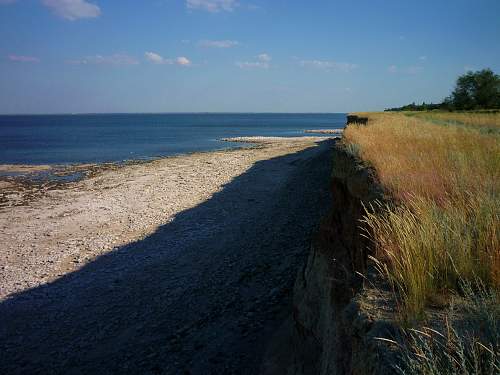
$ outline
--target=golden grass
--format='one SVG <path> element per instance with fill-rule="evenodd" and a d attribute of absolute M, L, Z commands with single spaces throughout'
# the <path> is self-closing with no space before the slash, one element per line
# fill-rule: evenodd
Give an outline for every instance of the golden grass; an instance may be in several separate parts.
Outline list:
<path fill-rule="evenodd" d="M 369 126 L 349 125 L 344 132 L 344 143 L 349 144 L 358 144 L 362 158 L 374 166 L 384 186 L 391 191 L 394 196 L 399 199 L 417 195 L 437 199 L 468 192 L 496 189 L 500 170 L 500 145 L 498 136 L 478 132 L 460 127 L 441 127 L 418 118 L 407 117 L 397 114 L 371 114 Z"/>
<path fill-rule="evenodd" d="M 499 190 L 500 156 L 500 137 L 496 134 L 484 134 L 472 128 L 460 127 L 443 127 L 415 117 L 408 117 L 401 114 L 369 114 L 369 126 L 355 125 L 348 126 L 344 132 L 344 144 L 359 150 L 360 157 L 375 168 L 382 184 L 393 196 L 395 204 L 368 211 L 365 220 L 374 243 L 377 258 L 400 295 L 404 313 L 413 318 L 421 315 L 427 303 L 444 291 L 458 288 L 459 280 L 479 278 L 487 285 L 500 292 L 500 211 Z"/>
<path fill-rule="evenodd" d="M 500 128 L 500 112 L 461 112 L 414 112 L 410 114 L 421 118 L 446 122 L 453 124 L 452 123 L 483 127 Z"/>

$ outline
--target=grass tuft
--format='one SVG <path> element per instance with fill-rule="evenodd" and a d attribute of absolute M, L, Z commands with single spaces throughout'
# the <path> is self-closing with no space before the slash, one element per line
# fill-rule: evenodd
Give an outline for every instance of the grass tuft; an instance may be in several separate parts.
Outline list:
<path fill-rule="evenodd" d="M 454 291 L 461 292 L 461 280 L 469 281 L 478 278 L 487 287 L 499 293 L 500 289 L 500 202 L 499 197 L 500 149 L 499 135 L 478 131 L 480 127 L 440 126 L 421 118 L 404 116 L 399 114 L 371 114 L 368 126 L 349 125 L 344 132 L 344 143 L 355 150 L 357 155 L 375 168 L 382 184 L 394 199 L 393 204 L 367 208 L 364 225 L 373 243 L 379 266 L 391 282 L 400 302 L 401 310 L 406 320 L 422 319 L 426 307 Z M 489 114 L 474 114 L 466 118 L 472 121 L 482 116 L 498 116 Z"/>
<path fill-rule="evenodd" d="M 427 327 L 418 330 L 410 329 L 406 331 L 405 344 L 399 345 L 401 356 L 401 362 L 396 367 L 396 371 L 401 374 L 423 374 L 427 375 L 450 374 L 464 375 L 469 374 L 500 374 L 500 306 L 497 294 L 484 287 L 481 280 L 473 283 L 465 282 L 462 286 L 466 303 L 462 308 L 462 327 L 456 327 L 450 322 L 457 319 L 451 316 L 445 319 L 443 333 Z"/>

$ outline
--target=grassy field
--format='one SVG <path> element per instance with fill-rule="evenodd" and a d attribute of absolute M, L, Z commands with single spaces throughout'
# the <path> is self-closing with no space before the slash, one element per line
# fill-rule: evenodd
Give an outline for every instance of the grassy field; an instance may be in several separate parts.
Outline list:
<path fill-rule="evenodd" d="M 409 319 L 421 318 L 427 305 L 445 301 L 452 292 L 460 292 L 462 282 L 478 280 L 496 293 L 500 293 L 500 136 L 498 132 L 488 133 L 481 131 L 483 126 L 498 127 L 500 123 L 500 114 L 426 112 L 417 115 L 409 116 L 403 113 L 368 113 L 369 125 L 351 125 L 346 128 L 343 142 L 363 160 L 375 168 L 382 184 L 392 198 L 392 203 L 375 209 L 367 208 L 365 223 L 374 244 L 376 258 L 398 293 L 402 313 Z M 468 126 L 440 126 L 439 122 L 466 124 Z"/>
<path fill-rule="evenodd" d="M 467 126 L 485 128 L 500 131 L 500 112 L 450 112 L 432 111 L 430 112 L 414 112 L 406 113 L 406 115 L 413 116 L 437 123 L 440 123 L 452 125 L 463 125 Z"/>

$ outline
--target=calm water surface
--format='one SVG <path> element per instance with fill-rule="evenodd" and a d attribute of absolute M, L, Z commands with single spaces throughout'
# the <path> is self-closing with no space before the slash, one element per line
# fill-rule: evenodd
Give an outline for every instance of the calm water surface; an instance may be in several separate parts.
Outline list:
<path fill-rule="evenodd" d="M 133 159 L 145 159 L 191 152 L 236 147 L 234 143 L 222 142 L 217 139 L 225 137 L 248 136 L 303 136 L 304 129 L 334 129 L 344 127 L 346 114 L 105 114 L 89 114 L 87 115 L 30 115 L 0 116 L 0 164 L 61 164 L 115 162 Z"/>

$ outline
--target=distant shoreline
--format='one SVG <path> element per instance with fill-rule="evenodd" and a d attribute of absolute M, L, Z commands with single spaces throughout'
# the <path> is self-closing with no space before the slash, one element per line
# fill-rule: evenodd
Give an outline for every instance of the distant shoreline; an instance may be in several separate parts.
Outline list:
<path fill-rule="evenodd" d="M 221 142 L 231 142 L 237 144 L 227 147 L 223 147 L 200 151 L 182 152 L 168 155 L 156 156 L 145 158 L 134 158 L 117 161 L 107 161 L 91 163 L 85 162 L 80 163 L 56 164 L 24 164 L 0 163 L 0 179 L 20 177 L 24 179 L 38 179 L 42 178 L 48 180 L 52 178 L 57 180 L 59 176 L 66 176 L 73 173 L 84 173 L 107 169 L 114 169 L 121 166 L 147 163 L 162 159 L 202 153 L 219 152 L 228 152 L 244 148 L 252 148 L 259 147 L 258 145 L 266 144 L 288 138 L 305 138 L 314 136 L 279 137 L 281 136 L 251 136 L 247 137 L 233 137 L 216 139 Z M 317 130 L 304 130 L 304 133 L 338 135 L 342 133 L 343 129 L 321 129 Z"/>
<path fill-rule="evenodd" d="M 248 145 L 235 145 L 231 147 L 226 147 L 200 151 L 182 152 L 174 154 L 133 159 L 134 158 L 118 161 L 107 161 L 91 163 L 81 162 L 83 163 L 53 164 L 0 164 L 0 182 L 3 177 L 13 177 L 17 176 L 30 177 L 26 175 L 43 172 L 46 173 L 65 173 L 73 171 L 80 171 L 114 169 L 125 166 L 132 165 L 150 163 L 158 160 L 192 155 L 216 152 L 228 152 L 241 149 L 258 147 L 255 145 L 251 145 L 250 142 L 241 142 L 242 143 L 248 143 Z M 235 140 L 229 140 L 221 139 L 222 142 L 240 142 Z M 257 140 L 253 143 L 259 143 Z"/>
<path fill-rule="evenodd" d="M 208 114 L 169 113 L 165 114 L 106 114 L 7 116 L 0 116 L 0 164 L 19 165 L 69 165 L 85 163 L 104 163 L 111 162 L 120 163 L 131 160 L 153 160 L 159 157 L 184 154 L 192 152 L 216 150 L 241 146 L 219 141 L 223 138 L 255 136 L 270 136 L 289 137 L 304 136 L 304 129 L 318 129 L 339 128 L 344 126 L 346 119 L 345 114 L 300 114 L 282 113 L 255 114 L 249 113 L 233 114 L 229 113 L 221 114 L 214 113 Z"/>
<path fill-rule="evenodd" d="M 339 115 L 346 115 L 350 112 L 105 112 L 101 113 L 97 112 L 96 113 L 90 112 L 84 112 L 80 113 L 24 113 L 0 114 L 0 117 L 5 116 L 79 116 L 96 115 L 100 116 L 113 115 L 128 115 L 126 116 L 135 115 L 227 115 L 249 114 L 252 115 L 274 115 L 272 114 L 281 115 L 330 115 L 334 114 Z"/>
<path fill-rule="evenodd" d="M 344 129 L 306 129 L 308 130 L 304 130 L 304 133 L 323 134 L 342 134 Z"/>
<path fill-rule="evenodd" d="M 236 144 L 232 147 L 227 147 L 203 151 L 195 151 L 149 158 L 145 159 L 132 159 L 114 162 L 42 165 L 18 164 L 0 164 L 0 208 L 9 207 L 11 198 L 20 194 L 22 198 L 13 198 L 21 202 L 28 202 L 52 189 L 63 190 L 91 178 L 115 171 L 117 172 L 127 168 L 148 168 L 158 163 L 167 163 L 172 160 L 177 160 L 208 157 L 218 154 L 228 155 L 249 150 L 256 150 L 275 147 L 275 145 L 313 143 L 319 140 L 335 139 L 335 136 L 314 136 L 280 137 L 253 136 L 247 137 L 221 138 L 220 142 L 232 142 Z"/>

